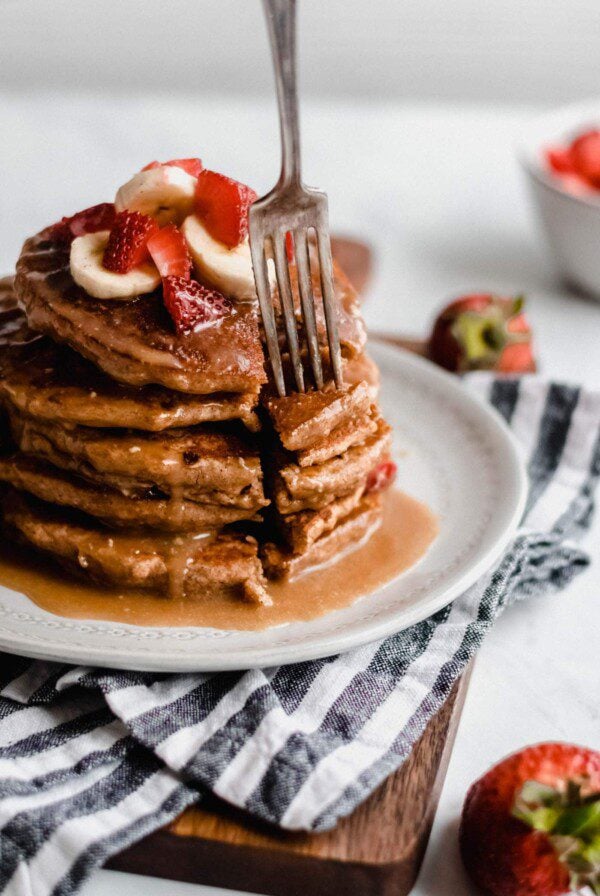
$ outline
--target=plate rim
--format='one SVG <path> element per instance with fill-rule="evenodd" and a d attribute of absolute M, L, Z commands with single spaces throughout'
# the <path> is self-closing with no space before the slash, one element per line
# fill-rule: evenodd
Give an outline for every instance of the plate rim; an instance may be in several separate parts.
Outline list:
<path fill-rule="evenodd" d="M 443 384 L 442 388 L 450 390 L 462 405 L 469 405 L 492 426 L 495 441 L 501 442 L 513 479 L 515 501 L 502 529 L 494 541 L 477 560 L 469 565 L 448 586 L 441 585 L 428 597 L 377 620 L 372 620 L 357 630 L 316 633 L 307 643 L 236 648 L 231 656 L 226 652 L 206 651 L 204 645 L 199 644 L 198 656 L 183 654 L 179 659 L 169 654 L 165 657 L 158 646 L 153 658 L 136 654 L 133 658 L 126 648 L 60 644 L 53 648 L 51 634 L 36 645 L 27 640 L 26 633 L 17 638 L 0 630 L 0 649 L 13 654 L 45 660 L 81 665 L 164 673 L 215 672 L 259 668 L 307 661 L 344 652 L 402 631 L 419 622 L 451 603 L 494 566 L 515 534 L 524 511 L 528 485 L 524 460 L 515 437 L 498 411 L 480 397 L 466 389 L 456 377 L 425 359 L 372 336 L 370 342 L 380 352 L 425 375 L 431 381 Z M 120 629 L 146 629 L 127 623 L 113 623 Z M 77 619 L 80 624 L 104 621 Z M 182 631 L 201 627 L 184 626 Z"/>

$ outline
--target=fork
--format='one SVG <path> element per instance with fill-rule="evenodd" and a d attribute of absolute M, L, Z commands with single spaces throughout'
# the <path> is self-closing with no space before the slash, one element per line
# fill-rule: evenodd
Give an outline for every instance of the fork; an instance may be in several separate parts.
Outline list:
<path fill-rule="evenodd" d="M 319 391 L 324 385 L 323 367 L 315 311 L 308 232 L 315 230 L 321 288 L 330 360 L 335 384 L 340 389 L 343 381 L 333 279 L 333 270 L 329 229 L 327 194 L 302 184 L 300 165 L 300 147 L 295 55 L 295 26 L 296 0 L 263 0 L 268 27 L 275 72 L 281 135 L 282 159 L 280 176 L 275 188 L 251 205 L 249 213 L 249 231 L 253 270 L 270 360 L 276 386 L 280 396 L 286 396 L 286 385 L 269 276 L 267 258 L 274 259 L 276 279 L 288 348 L 298 392 L 304 392 L 306 387 L 286 247 L 286 234 L 292 234 L 305 336 L 314 382 Z"/>

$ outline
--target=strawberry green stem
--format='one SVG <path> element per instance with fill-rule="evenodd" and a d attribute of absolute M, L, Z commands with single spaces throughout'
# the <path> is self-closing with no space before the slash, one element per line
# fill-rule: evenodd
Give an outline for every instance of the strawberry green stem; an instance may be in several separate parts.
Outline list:
<path fill-rule="evenodd" d="M 600 896 L 600 793 L 590 792 L 587 779 L 567 780 L 560 788 L 550 787 L 535 781 L 527 781 L 516 795 L 512 815 L 532 829 L 547 834 L 560 862 L 564 864 L 569 873 L 571 890 L 577 892 L 587 887 Z"/>

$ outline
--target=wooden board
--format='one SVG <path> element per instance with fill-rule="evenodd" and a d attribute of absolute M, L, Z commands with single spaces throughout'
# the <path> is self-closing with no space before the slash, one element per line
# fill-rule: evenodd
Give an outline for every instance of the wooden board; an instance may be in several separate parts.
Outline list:
<path fill-rule="evenodd" d="M 455 686 L 446 704 L 431 721 L 409 758 L 398 772 L 387 779 L 369 799 L 332 831 L 319 834 L 285 832 L 262 823 L 212 797 L 189 809 L 167 828 L 151 835 L 110 860 L 106 867 L 119 870 L 192 883 L 210 885 L 272 896 L 405 896 L 412 888 L 422 861 L 446 771 L 468 683 L 468 672 Z"/>

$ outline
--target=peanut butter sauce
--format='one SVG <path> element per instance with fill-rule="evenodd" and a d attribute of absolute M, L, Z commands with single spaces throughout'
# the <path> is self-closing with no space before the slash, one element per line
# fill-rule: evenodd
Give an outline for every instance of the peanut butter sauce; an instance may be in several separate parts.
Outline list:
<path fill-rule="evenodd" d="M 269 589 L 274 606 L 264 607 L 218 596 L 202 601 L 191 601 L 153 595 L 146 592 L 108 590 L 78 582 L 34 554 L 3 544 L 0 550 L 0 584 L 23 594 L 43 609 L 58 616 L 83 619 L 96 619 L 148 626 L 206 626 L 224 629 L 257 630 L 284 623 L 311 619 L 352 604 L 361 596 L 370 594 L 414 565 L 425 553 L 435 538 L 438 530 L 437 519 L 427 507 L 404 493 L 393 490 L 385 496 L 383 522 L 367 542 L 348 553 L 329 566 L 315 570 L 292 582 L 270 583 Z M 177 593 L 184 550 L 173 557 L 171 592 Z"/>

